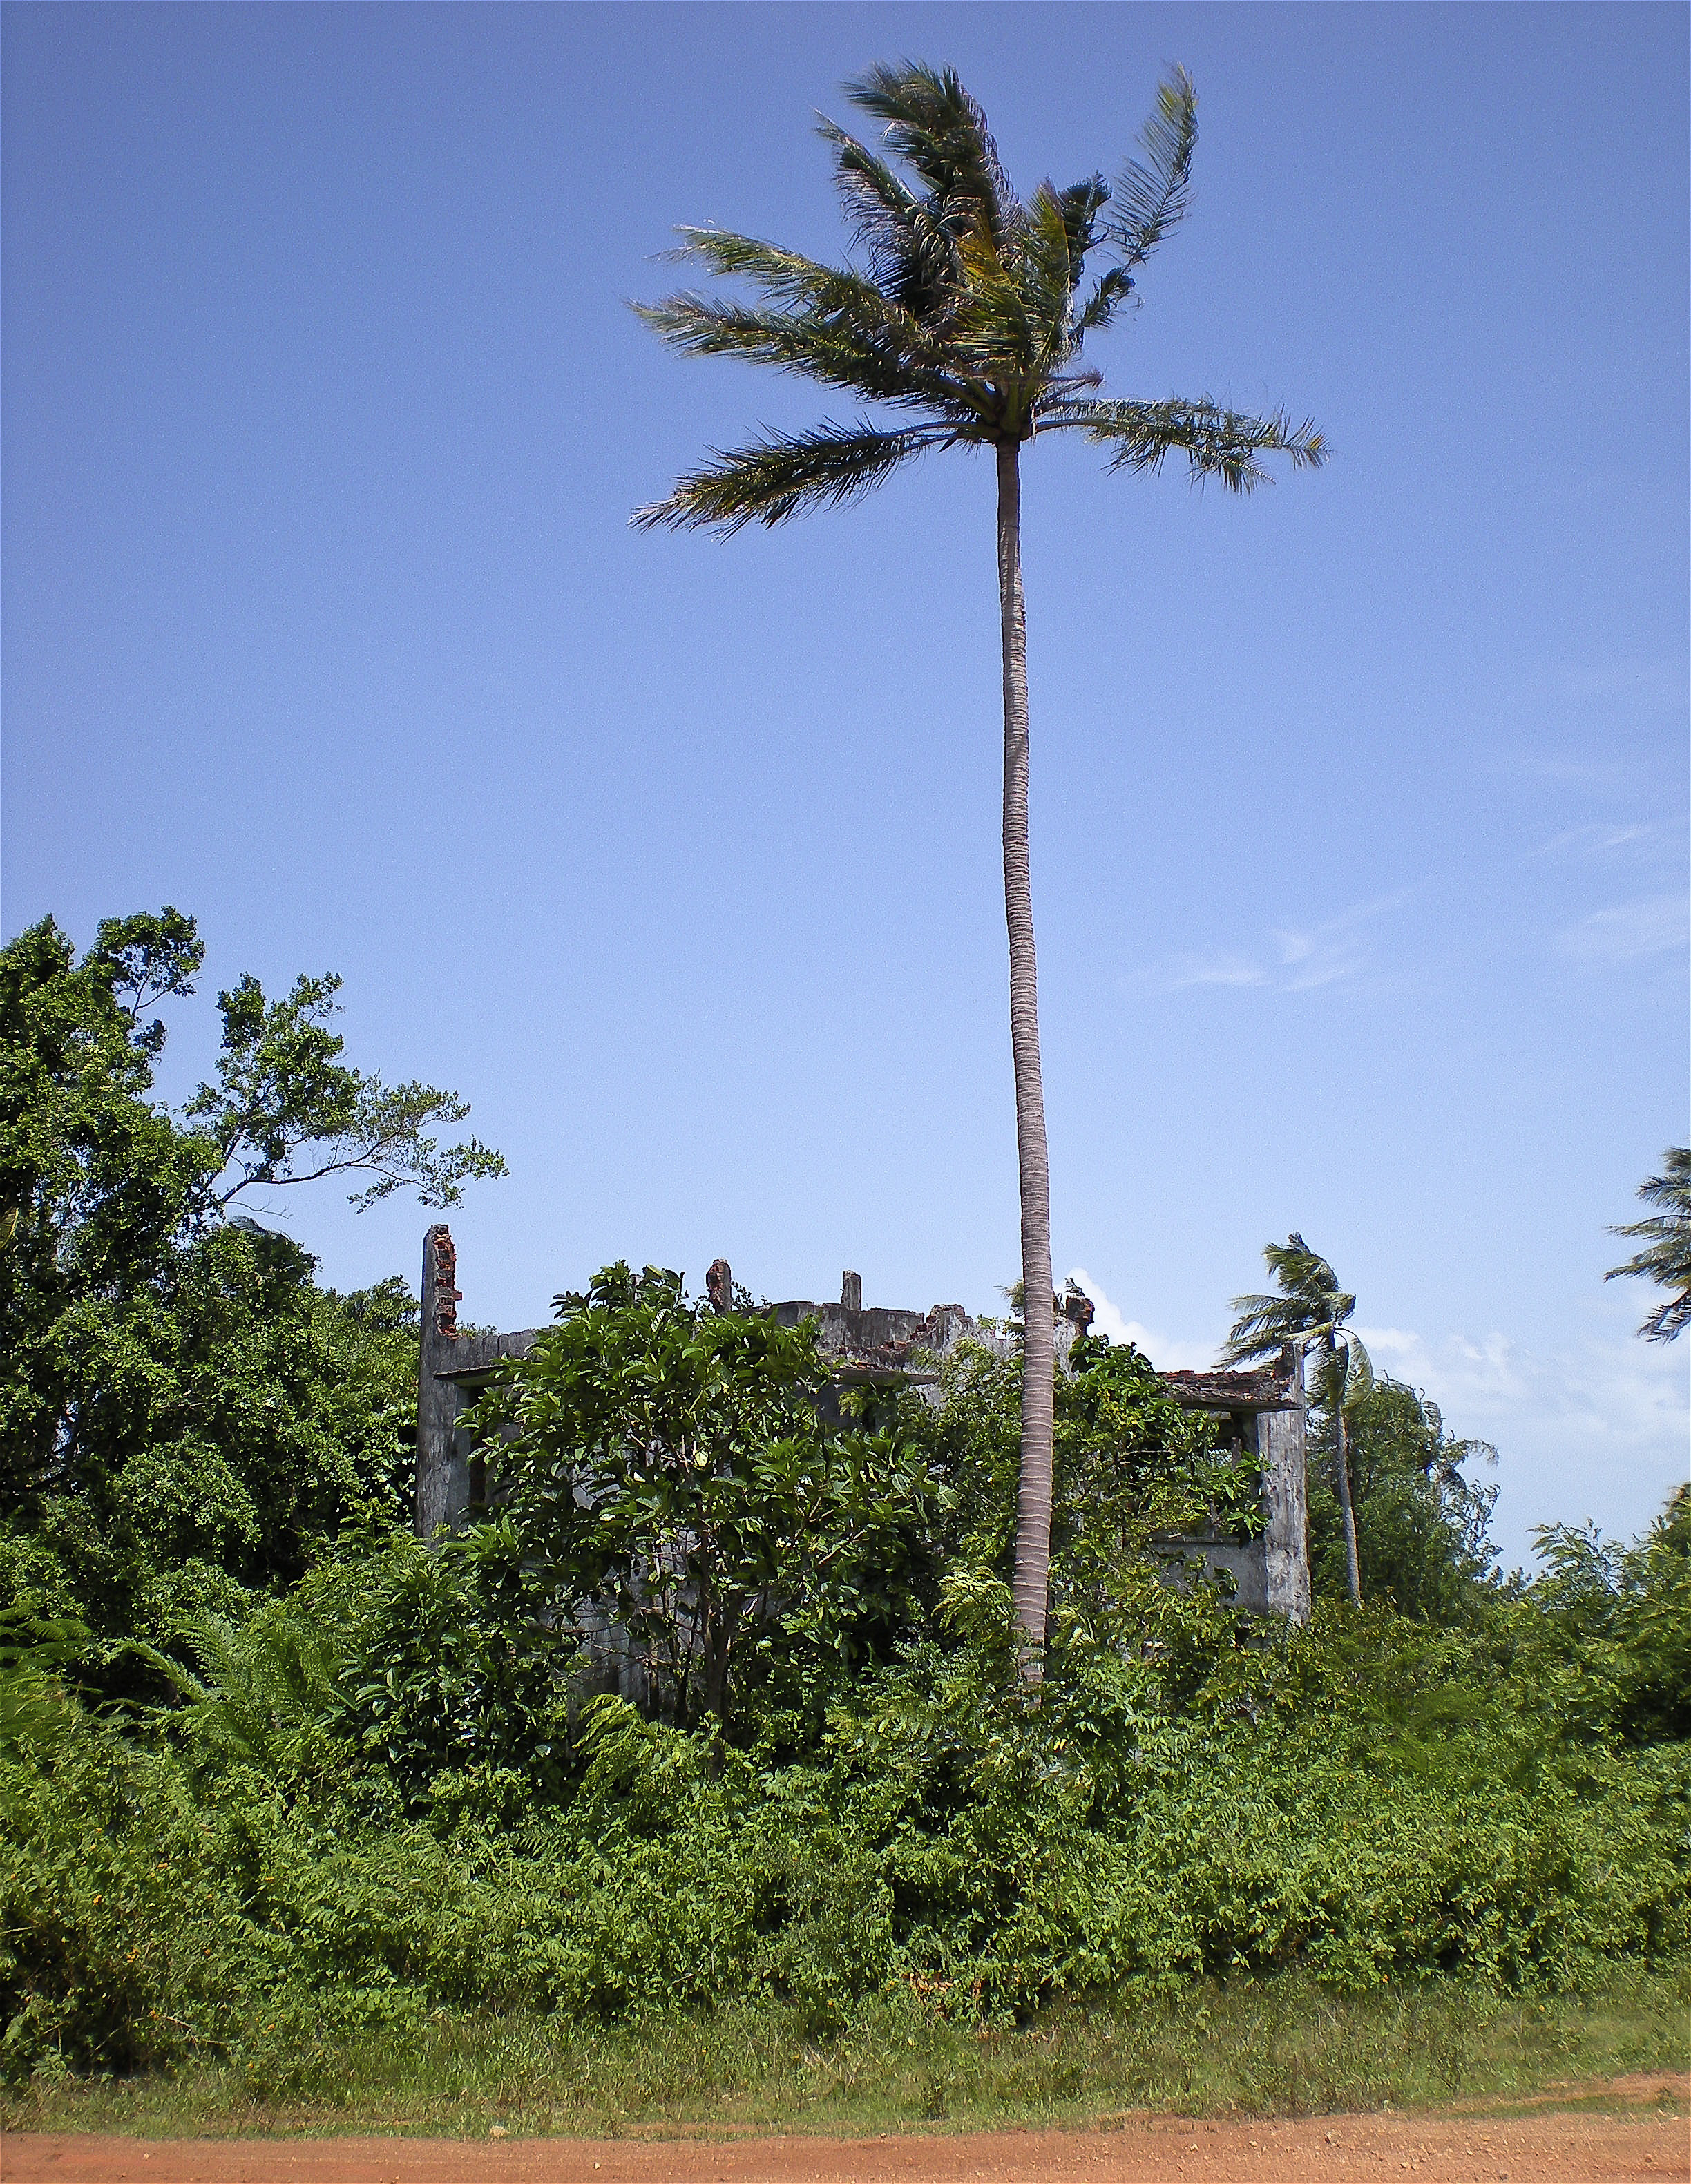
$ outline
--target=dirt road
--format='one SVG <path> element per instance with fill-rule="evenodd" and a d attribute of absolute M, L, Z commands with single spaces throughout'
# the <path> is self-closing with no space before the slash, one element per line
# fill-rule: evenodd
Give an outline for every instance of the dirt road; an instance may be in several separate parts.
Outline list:
<path fill-rule="evenodd" d="M 1691 2176 L 1691 2131 L 1684 2114 L 1691 2079 L 1630 2081 L 1610 2089 L 1608 2109 L 1520 2117 L 1353 2115 L 1267 2122 L 1199 2122 L 1136 2115 L 1105 2128 L 834 2140 L 802 2137 L 728 2140 L 433 2140 L 399 2138 L 150 2141 L 90 2136 L 11 2135 L 0 2143 L 3 2184 L 1293 2184 L 1293 2180 L 1438 2179 L 1459 2184 L 1561 2184 L 1561 2180 L 1683 2180 Z M 1640 2106 L 1666 2092 L 1682 2113 Z"/>

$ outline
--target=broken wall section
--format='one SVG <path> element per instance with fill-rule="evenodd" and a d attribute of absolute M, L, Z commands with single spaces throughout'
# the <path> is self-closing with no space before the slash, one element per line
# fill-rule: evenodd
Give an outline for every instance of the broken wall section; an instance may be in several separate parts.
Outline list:
<path fill-rule="evenodd" d="M 1169 1571 L 1230 1574 L 1240 1607 L 1305 1624 L 1309 1613 L 1304 1402 L 1299 1361 L 1289 1348 L 1275 1368 L 1257 1372 L 1172 1373 L 1161 1376 L 1176 1402 L 1215 1418 L 1223 1439 L 1256 1456 L 1263 1474 L 1264 1532 L 1246 1544 L 1216 1532 L 1166 1536 L 1152 1543 Z M 529 1353 L 538 1330 L 460 1335 L 455 1251 L 447 1224 L 436 1223 L 424 1239 L 416 1507 L 416 1530 L 423 1539 L 486 1502 L 485 1461 L 462 1426 L 462 1417 L 505 1359 Z M 861 1277 L 848 1270 L 837 1304 L 789 1299 L 770 1308 L 783 1326 L 815 1319 L 822 1356 L 829 1362 L 834 1416 L 840 1392 L 854 1386 L 909 1385 L 934 1396 L 942 1359 L 962 1341 L 976 1341 L 1008 1355 L 1015 1339 L 1004 1329 L 977 1321 L 958 1304 L 935 1305 L 927 1312 L 863 1306 Z M 1072 1290 L 1059 1301 L 1053 1339 L 1061 1359 L 1092 1323 L 1091 1301 Z M 706 1297 L 719 1311 L 733 1308 L 732 1268 L 718 1258 L 706 1274 Z"/>

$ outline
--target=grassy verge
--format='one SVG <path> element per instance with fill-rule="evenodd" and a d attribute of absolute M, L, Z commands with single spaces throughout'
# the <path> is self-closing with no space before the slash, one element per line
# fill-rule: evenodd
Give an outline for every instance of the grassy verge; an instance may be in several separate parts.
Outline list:
<path fill-rule="evenodd" d="M 1556 2085 L 1688 2065 L 1691 1969 L 1670 1975 L 1637 1975 L 1594 1995 L 1524 2001 L 1451 1982 L 1364 1997 L 1333 1995 L 1301 1975 L 1087 2008 L 1061 2006 L 1028 2028 L 999 2031 L 951 2025 L 914 2003 L 883 2003 L 836 2036 L 818 2040 L 781 2010 L 727 2009 L 706 2020 L 589 2030 L 536 2017 L 431 2017 L 406 2034 L 387 2030 L 324 2043 L 279 2046 L 240 2064 L 196 2064 L 170 2076 L 92 2081 L 40 2076 L 0 2100 L 0 2128 L 193 2135 L 377 2132 L 483 2136 L 497 2123 L 514 2136 L 780 2129 L 846 2134 L 900 2129 L 1082 2122 L 1130 2109 L 1259 2114 L 1528 2099 Z"/>

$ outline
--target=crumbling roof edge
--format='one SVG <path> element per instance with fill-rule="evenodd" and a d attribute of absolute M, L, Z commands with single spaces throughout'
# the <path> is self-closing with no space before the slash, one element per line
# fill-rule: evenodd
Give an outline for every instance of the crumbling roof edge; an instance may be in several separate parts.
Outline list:
<path fill-rule="evenodd" d="M 1159 1377 L 1175 1401 L 1184 1407 L 1209 1409 L 1231 1412 L 1297 1409 L 1303 1399 L 1296 1381 L 1283 1378 L 1270 1368 L 1253 1372 L 1217 1370 L 1208 1372 L 1183 1370 L 1164 1373 Z"/>

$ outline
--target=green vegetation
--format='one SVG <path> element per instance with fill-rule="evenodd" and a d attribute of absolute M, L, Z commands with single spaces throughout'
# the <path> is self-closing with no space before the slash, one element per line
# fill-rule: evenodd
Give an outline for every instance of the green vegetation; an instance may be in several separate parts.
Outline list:
<path fill-rule="evenodd" d="M 666 1269 L 606 1268 L 486 1401 L 488 1491 L 470 1524 L 428 1545 L 410 1536 L 401 1486 L 416 1337 L 401 1284 L 338 1299 L 295 1245 L 219 1216 L 215 1145 L 147 1098 L 158 1036 L 123 1000 L 114 948 L 74 966 L 61 938 L 37 928 L 0 961 L 5 1054 L 0 1161 L 19 1217 L 1 1252 L 14 1448 L 0 1522 L 0 2070 L 33 2119 L 89 2086 L 99 2115 L 163 2119 L 194 2098 L 231 2120 L 323 2109 L 343 2081 L 352 2110 L 472 2127 L 495 2105 L 525 2120 L 1070 2114 L 1113 2103 L 1271 2104 L 1507 2089 L 1539 2070 L 1659 2060 L 1691 1948 L 1691 1495 L 1631 1549 L 1557 1532 L 1537 1583 L 1498 1579 L 1465 1447 L 1410 1391 L 1379 1381 L 1350 1415 L 1356 1530 L 1370 1605 L 1349 1604 L 1333 1508 L 1314 1505 L 1318 1609 L 1307 1633 L 1243 1618 L 1216 1585 L 1162 1581 L 1152 1536 L 1203 1518 L 1250 1531 L 1259 1481 L 1130 1349 L 1085 1340 L 1055 1385 L 1050 1619 L 1043 1680 L 1028 1683 L 1013 1593 L 1023 1427 L 1020 1346 L 968 1346 L 947 1361 L 935 1404 L 885 1388 L 829 1402 L 812 1331 L 698 1304 Z M 612 1620 L 624 1634 L 621 1667 L 582 1644 Z"/>
<path fill-rule="evenodd" d="M 1488 1527 L 1498 1490 L 1469 1477 L 1468 1466 L 1496 1464 L 1496 1451 L 1485 1441 L 1456 1439 L 1447 1431 L 1438 1407 L 1402 1383 L 1370 1378 L 1365 1391 L 1346 1402 L 1344 1462 L 1352 1488 L 1359 1585 L 1370 1600 L 1388 1602 L 1405 1615 L 1440 1624 L 1460 1624 L 1471 1615 L 1496 1563 Z M 1309 1508 L 1313 1589 L 1319 1594 L 1351 1591 L 1342 1513 L 1336 1489 L 1337 1461 L 1331 1400 L 1309 1414 Z"/>
<path fill-rule="evenodd" d="M 1110 470 L 1154 473 L 1172 453 L 1185 458 L 1192 477 L 1245 493 L 1270 478 L 1264 456 L 1284 452 L 1295 467 L 1320 465 L 1326 448 L 1311 424 L 1235 412 L 1208 399 L 1104 400 L 1082 354 L 1133 302 L 1140 270 L 1187 211 L 1197 131 L 1197 93 L 1183 70 L 1166 80 L 1141 138 L 1144 160 L 1127 159 L 1113 186 L 1097 173 L 1062 190 L 1046 181 L 1024 201 L 1013 190 L 981 110 L 952 70 L 908 62 L 872 68 L 846 94 L 882 130 L 886 159 L 829 120 L 822 123 L 859 263 L 830 266 L 763 241 L 715 229 L 684 228 L 679 254 L 714 276 L 745 283 L 756 301 L 719 303 L 684 292 L 639 313 L 680 354 L 726 357 L 798 373 L 879 406 L 886 416 L 763 436 L 678 481 L 668 499 L 638 512 L 636 523 L 733 532 L 858 499 L 925 451 L 991 449 L 996 471 L 1004 751 L 1002 831 L 1027 1367 L 1021 1385 L 1021 1453 L 1013 1589 L 1027 1674 L 1038 1677 L 1047 1633 L 1053 1485 L 1054 1376 L 1047 1140 L 1044 1113 L 1030 855 L 1030 724 L 1020 516 L 1020 458 L 1036 437 L 1074 431 L 1108 454 Z"/>
<path fill-rule="evenodd" d="M 141 2077 L 78 2080 L 39 2073 L 29 2086 L 0 2091 L 0 2129 L 117 2131 L 160 2137 L 398 2131 L 482 2137 L 497 2123 L 516 2137 L 774 2129 L 855 2136 L 886 2130 L 1073 2125 L 1143 2109 L 1189 2115 L 1303 2114 L 1456 2103 L 1492 2111 L 1550 2097 L 1560 2106 L 1591 2102 L 1591 2084 L 1626 2074 L 1683 2070 L 1691 1987 L 1683 1975 L 1621 1974 L 1600 1994 L 1521 1999 L 1451 1980 L 1360 1997 L 1335 1992 L 1295 1972 L 1262 1982 L 1201 1983 L 1118 2004 L 1055 2007 L 1029 2028 L 962 2024 L 936 2014 L 907 1993 L 877 2000 L 835 2038 L 818 2040 L 790 2008 L 728 2004 L 700 2020 L 656 2016 L 606 2027 L 536 2015 L 430 2014 L 399 2045 L 382 2031 L 354 2031 Z M 1604 2109 L 1622 2104 L 1604 2087 Z"/>
<path fill-rule="evenodd" d="M 346 1297 L 318 1288 L 309 1253 L 231 1207 L 241 1194 L 343 1173 L 361 1178 L 356 1205 L 411 1186 L 431 1205 L 455 1203 L 466 1179 L 503 1172 L 499 1158 L 476 1143 L 444 1149 L 427 1132 L 466 1112 L 455 1096 L 418 1084 L 393 1087 L 343 1062 L 341 1037 L 329 1028 L 338 979 L 305 979 L 274 1004 L 250 977 L 218 998 L 224 1028 L 215 1078 L 174 1116 L 150 1096 L 166 1026 L 148 1014 L 162 1000 L 188 1000 L 204 951 L 191 918 L 171 909 L 104 922 L 82 961 L 49 919 L 0 950 L 0 1586 L 47 1615 L 81 1617 L 103 1640 L 166 1641 L 198 1607 L 244 1613 L 250 1591 L 293 1580 L 355 1507 L 370 1503 L 399 1516 L 409 1495 L 416 1362 L 416 1304 L 398 1279 Z M 136 1656 L 106 1656 L 110 1687 L 135 1689 Z"/>
<path fill-rule="evenodd" d="M 1646 1318 L 1638 1331 L 1649 1340 L 1667 1341 L 1676 1339 L 1691 1322 L 1691 1147 L 1669 1147 L 1664 1157 L 1664 1173 L 1647 1178 L 1637 1193 L 1642 1200 L 1663 1210 L 1638 1222 L 1618 1227 L 1613 1233 L 1642 1240 L 1644 1247 L 1621 1266 L 1610 1270 L 1605 1279 L 1638 1276 L 1653 1281 L 1669 1294 Z"/>
<path fill-rule="evenodd" d="M 736 1673 L 748 1652 L 789 1646 L 799 1632 L 849 1650 L 871 1624 L 891 1635 L 910 1625 L 910 1581 L 929 1565 L 940 1485 L 898 1432 L 830 1431 L 819 1408 L 829 1379 L 809 1328 L 787 1329 L 764 1314 L 703 1310 L 686 1299 L 678 1274 L 650 1267 L 639 1277 L 621 1264 L 601 1273 L 585 1295 L 560 1297 L 558 1322 L 481 1406 L 483 1429 L 501 1435 L 497 1470 L 505 1514 L 560 1604 L 595 1611 L 626 1631 L 657 1702 L 684 1723 L 711 1719 L 727 1730 Z"/>

